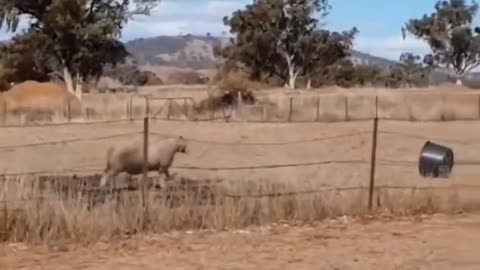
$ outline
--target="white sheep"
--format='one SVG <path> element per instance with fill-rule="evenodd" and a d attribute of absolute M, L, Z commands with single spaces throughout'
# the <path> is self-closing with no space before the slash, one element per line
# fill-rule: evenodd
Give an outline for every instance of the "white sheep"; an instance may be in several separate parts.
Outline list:
<path fill-rule="evenodd" d="M 116 147 L 110 147 L 107 152 L 107 161 L 105 170 L 100 181 L 100 187 L 104 187 L 111 178 L 123 172 L 130 174 L 139 174 L 143 173 L 143 141 L 135 141 L 135 142 L 115 148 Z M 168 170 L 172 163 L 177 152 L 183 153 L 187 153 L 187 144 L 185 140 L 181 135 L 179 137 L 157 140 L 149 142 L 148 156 L 147 163 L 148 171 L 157 171 L 161 174 L 162 170 L 165 175 L 167 180 L 171 177 Z"/>

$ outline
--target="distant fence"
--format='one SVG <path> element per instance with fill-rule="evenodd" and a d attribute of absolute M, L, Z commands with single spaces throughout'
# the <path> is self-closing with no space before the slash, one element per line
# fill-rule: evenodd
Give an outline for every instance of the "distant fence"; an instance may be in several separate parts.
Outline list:
<path fill-rule="evenodd" d="M 288 196 L 302 194 L 325 192 L 339 192 L 353 190 L 368 190 L 368 208 L 372 209 L 374 205 L 374 195 L 382 190 L 419 190 L 454 189 L 473 190 L 480 189 L 480 184 L 476 185 L 461 183 L 452 183 L 447 180 L 443 183 L 416 185 L 397 185 L 378 183 L 377 179 L 378 165 L 393 167 L 404 167 L 410 170 L 410 176 L 418 174 L 417 170 L 418 166 L 417 160 L 401 158 L 379 158 L 377 152 L 379 135 L 390 136 L 399 136 L 419 141 L 425 141 L 434 139 L 468 148 L 480 145 L 480 139 L 474 140 L 460 140 L 452 138 L 432 137 L 416 134 L 382 129 L 380 123 L 383 119 L 376 118 L 372 120 L 363 120 L 367 126 L 371 121 L 371 129 L 343 134 L 279 142 L 232 142 L 198 139 L 193 137 L 185 136 L 186 141 L 209 145 L 222 145 L 234 147 L 255 147 L 284 146 L 296 144 L 318 143 L 325 142 L 341 138 L 352 138 L 365 135 L 369 135 L 370 147 L 370 158 L 350 158 L 331 160 L 325 159 L 294 163 L 237 165 L 227 166 L 183 166 L 173 165 L 173 169 L 196 171 L 221 171 L 264 170 L 298 167 L 324 166 L 333 164 L 362 165 L 368 165 L 369 169 L 368 177 L 361 181 L 364 185 L 356 186 L 328 187 L 312 190 L 299 191 L 279 194 L 275 193 L 253 194 L 225 194 L 225 196 L 249 198 L 271 196 Z M 128 138 L 135 135 L 143 134 L 144 148 L 144 159 L 148 149 L 150 136 L 171 137 L 173 133 L 163 133 L 150 130 L 149 122 L 155 118 L 144 117 L 143 122 L 143 130 L 119 133 L 106 136 L 99 136 L 46 141 L 37 143 L 21 144 L 0 144 L 0 154 L 21 149 L 52 145 L 60 145 L 91 141 L 110 140 L 116 138 Z M 103 163 L 90 166 L 80 167 L 63 171 L 57 170 L 48 171 L 44 170 L 40 171 L 6 172 L 1 175 L 4 177 L 18 177 L 32 175 L 77 174 L 84 174 L 101 173 L 103 169 Z M 480 160 L 473 159 L 460 159 L 455 162 L 455 167 L 476 166 L 480 165 Z M 100 123 L 77 123 L 40 125 L 45 126 L 91 125 Z M 139 121 L 135 119 L 111 121 L 107 123 L 119 123 L 124 122 L 131 123 Z M 144 177 L 147 177 L 146 165 L 144 163 Z M 478 177 L 480 170 L 473 171 Z M 28 128 L 23 125 L 16 128 Z M 420 148 L 414 153 L 419 154 Z M 142 200 L 146 203 L 144 195 Z"/>
<path fill-rule="evenodd" d="M 376 118 L 387 120 L 422 121 L 480 120 L 480 94 L 472 93 L 429 93 L 398 93 L 386 95 L 343 95 L 337 94 L 313 95 L 315 94 L 293 96 L 283 95 L 262 97 L 254 104 L 247 104 L 241 101 L 231 104 L 223 104 L 220 99 L 215 100 L 210 96 L 200 100 L 188 96 L 160 97 L 134 95 L 117 97 L 117 95 L 92 97 L 84 100 L 84 107 L 80 115 L 73 115 L 69 104 L 65 104 L 63 115 L 51 116 L 45 120 L 36 120 L 37 123 L 60 122 L 66 123 L 131 120 L 146 118 L 175 121 L 213 121 L 236 122 L 330 122 L 371 120 Z M 1 119 L 0 123 L 6 126 L 31 125 L 28 114 L 12 114 L 5 112 L 0 112 Z"/>

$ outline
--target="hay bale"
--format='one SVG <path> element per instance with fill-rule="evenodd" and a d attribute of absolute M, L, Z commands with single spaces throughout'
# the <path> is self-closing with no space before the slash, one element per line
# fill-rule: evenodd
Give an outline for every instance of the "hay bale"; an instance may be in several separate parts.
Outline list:
<path fill-rule="evenodd" d="M 72 94 L 68 93 L 66 89 L 57 84 L 49 82 L 27 81 L 16 85 L 6 92 L 2 93 L 3 107 L 2 109 L 7 113 L 18 114 L 31 114 L 35 115 L 42 114 L 47 114 L 52 115 L 58 113 L 66 116 L 68 112 L 68 107 L 70 107 L 70 113 L 72 118 L 81 116 L 82 108 L 80 100 Z"/>

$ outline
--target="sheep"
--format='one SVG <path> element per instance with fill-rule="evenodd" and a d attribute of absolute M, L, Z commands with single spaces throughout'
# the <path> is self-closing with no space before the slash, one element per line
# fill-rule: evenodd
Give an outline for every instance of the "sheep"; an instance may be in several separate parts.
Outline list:
<path fill-rule="evenodd" d="M 130 174 L 141 174 L 143 171 L 143 142 L 136 141 L 130 144 L 121 146 L 117 148 L 111 147 L 107 150 L 107 162 L 100 183 L 100 187 L 104 187 L 111 178 L 123 172 Z M 168 170 L 173 162 L 176 153 L 187 153 L 187 145 L 186 140 L 181 136 L 176 137 L 160 140 L 150 142 L 149 145 L 147 171 L 157 171 L 161 174 L 162 170 L 166 177 L 166 182 L 171 177 Z"/>

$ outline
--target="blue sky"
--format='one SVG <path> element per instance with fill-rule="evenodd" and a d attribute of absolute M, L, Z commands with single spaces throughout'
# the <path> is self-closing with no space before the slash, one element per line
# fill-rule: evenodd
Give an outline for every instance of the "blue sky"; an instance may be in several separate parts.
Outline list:
<path fill-rule="evenodd" d="M 401 52 L 408 51 L 422 54 L 429 51 L 428 47 L 423 42 L 410 37 L 402 41 L 400 28 L 410 18 L 417 18 L 432 11 L 436 0 L 408 0 L 398 1 L 376 0 L 330 0 L 332 10 L 326 21 L 328 29 L 337 30 L 349 29 L 355 25 L 360 31 L 355 41 L 355 48 L 364 52 L 392 59 L 397 59 Z M 122 40 L 128 40 L 140 37 L 149 37 L 159 35 L 171 35 L 191 33 L 196 34 L 204 34 L 208 32 L 218 35 L 227 30 L 222 23 L 223 16 L 229 15 L 235 10 L 242 8 L 253 0 L 163 0 L 150 17 L 139 17 L 129 23 L 124 30 Z M 5 32 L 0 32 L 0 39 L 8 38 Z"/>

